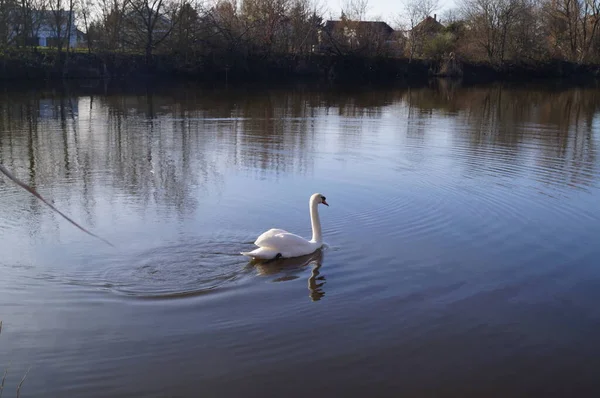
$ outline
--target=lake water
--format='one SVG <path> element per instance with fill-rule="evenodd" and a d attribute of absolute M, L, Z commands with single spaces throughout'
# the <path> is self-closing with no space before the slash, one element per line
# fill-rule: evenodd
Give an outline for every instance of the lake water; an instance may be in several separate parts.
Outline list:
<path fill-rule="evenodd" d="M 0 162 L 85 227 L 114 243 L 114 248 L 83 233 L 5 177 L 0 178 L 0 297 L 1 307 L 0 366 L 8 368 L 4 396 L 14 396 L 19 381 L 30 367 L 21 391 L 21 397 L 305 397 L 310 396 L 511 397 L 596 396 L 600 390 L 597 370 L 600 365 L 600 245 L 600 89 L 553 83 L 465 87 L 455 83 L 435 81 L 421 87 L 367 87 L 347 88 L 323 86 L 206 88 L 186 84 L 133 87 L 118 83 L 80 87 L 4 89 L 0 92 Z M 252 265 L 238 252 L 252 249 L 255 237 L 273 226 L 311 237 L 307 200 L 315 191 L 325 195 L 331 207 L 319 206 L 326 247 L 311 257 Z"/>

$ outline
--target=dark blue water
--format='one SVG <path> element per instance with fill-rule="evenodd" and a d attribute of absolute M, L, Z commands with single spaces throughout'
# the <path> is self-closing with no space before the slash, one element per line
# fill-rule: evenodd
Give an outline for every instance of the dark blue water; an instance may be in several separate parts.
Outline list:
<path fill-rule="evenodd" d="M 7 178 L 0 179 L 0 298 L 1 306 L 0 366 L 9 366 L 4 394 L 11 397 L 30 366 L 20 396 L 134 397 L 391 396 L 445 397 L 594 396 L 600 391 L 596 370 L 600 364 L 600 345 L 596 336 L 600 323 L 600 247 L 596 244 L 600 231 L 600 93 L 599 89 L 550 85 L 498 85 L 469 87 L 432 81 L 431 86 L 383 88 L 288 87 L 200 88 L 191 85 L 128 89 L 114 87 L 5 90 L 0 95 L 0 162 L 82 225 L 115 244 L 115 249 L 81 232 Z M 253 265 L 238 252 L 252 249 L 254 238 L 269 228 L 282 228 L 310 238 L 308 199 L 314 191 L 326 195 L 330 206 L 319 208 L 327 248 L 308 257 Z"/>

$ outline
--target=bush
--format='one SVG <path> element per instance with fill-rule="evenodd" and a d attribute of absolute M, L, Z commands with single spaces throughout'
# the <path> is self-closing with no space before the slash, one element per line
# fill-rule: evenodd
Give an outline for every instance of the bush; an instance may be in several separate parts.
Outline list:
<path fill-rule="evenodd" d="M 425 44 L 423 52 L 426 59 L 430 59 L 435 61 L 439 61 L 446 55 L 454 51 L 455 47 L 455 37 L 452 33 L 448 32 L 442 32 L 444 33 L 439 33 Z"/>

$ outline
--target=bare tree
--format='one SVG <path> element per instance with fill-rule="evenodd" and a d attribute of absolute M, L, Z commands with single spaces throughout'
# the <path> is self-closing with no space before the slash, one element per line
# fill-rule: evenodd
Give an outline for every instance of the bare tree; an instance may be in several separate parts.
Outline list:
<path fill-rule="evenodd" d="M 367 12 L 369 7 L 368 0 L 344 0 L 342 9 L 342 13 L 347 20 L 356 21 L 361 21 L 365 19 Z"/>
<path fill-rule="evenodd" d="M 13 0 L 0 0 L 0 47 L 6 47 L 11 40 L 13 32 L 13 21 L 16 21 L 18 11 L 16 2 Z"/>
<path fill-rule="evenodd" d="M 459 10 L 455 8 L 449 8 L 451 9 L 446 9 L 441 15 L 440 21 L 441 20 L 442 21 L 443 20 L 445 25 L 457 23 L 461 20 L 461 18 Z"/>
<path fill-rule="evenodd" d="M 600 21 L 600 1 L 596 0 L 553 0 L 546 3 L 545 9 L 548 14 L 548 20 L 551 37 L 554 46 L 568 59 L 574 62 L 583 62 L 587 61 L 590 55 L 590 51 L 598 35 L 598 25 Z"/>
<path fill-rule="evenodd" d="M 509 41 L 511 38 L 511 30 L 516 24 L 521 12 L 526 9 L 524 0 L 462 0 L 461 7 L 466 20 L 471 24 L 470 34 L 475 38 L 476 43 L 483 49 L 489 61 L 493 63 L 502 63 L 505 59 Z"/>
<path fill-rule="evenodd" d="M 17 46 L 37 45 L 34 39 L 37 38 L 40 27 L 45 22 L 45 13 L 47 8 L 47 4 L 46 0 L 16 0 L 15 4 L 16 8 L 14 12 L 10 17 L 11 22 L 13 22 L 12 31 L 11 35 L 16 42 Z"/>
<path fill-rule="evenodd" d="M 508 50 L 509 54 L 513 59 L 523 61 L 532 61 L 537 62 L 547 57 L 548 53 L 548 32 L 545 15 L 543 11 L 544 7 L 543 3 L 538 0 L 523 0 L 522 4 L 517 17 L 516 17 L 511 30 Z"/>
<path fill-rule="evenodd" d="M 129 0 L 129 7 L 131 12 L 127 14 L 126 20 L 127 24 L 127 32 L 132 36 L 130 42 L 141 44 L 144 48 L 147 64 L 151 61 L 154 48 L 165 40 L 170 34 L 177 22 L 178 12 L 177 14 L 178 5 L 173 3 L 166 3 L 165 0 Z"/>
<path fill-rule="evenodd" d="M 318 44 L 318 32 L 321 27 L 322 21 L 321 12 L 318 8 L 318 5 L 313 3 L 309 0 L 294 0 L 288 15 L 291 27 L 289 40 L 290 44 L 289 49 L 292 53 L 305 53 L 310 51 L 313 45 Z"/>
<path fill-rule="evenodd" d="M 244 53 L 245 42 L 246 36 L 250 28 L 242 19 L 239 14 L 239 7 L 236 0 L 218 0 L 215 4 L 208 8 L 204 13 L 203 22 L 204 20 L 205 30 L 203 34 L 203 40 L 208 44 L 211 49 L 217 49 L 224 50 L 230 55 Z"/>
<path fill-rule="evenodd" d="M 430 32 L 428 28 L 426 19 L 439 8 L 439 0 L 405 0 L 404 7 L 404 14 L 400 19 L 400 25 L 406 27 L 408 31 L 408 38 L 409 62 L 411 62 L 414 57 L 422 48 L 425 40 Z"/>
<path fill-rule="evenodd" d="M 188 2 L 184 2 L 178 10 L 177 18 L 178 23 L 173 31 L 169 42 L 173 44 L 172 48 L 180 52 L 184 52 L 187 56 L 188 52 L 193 50 L 197 44 L 199 37 L 200 17 L 196 6 Z"/>
<path fill-rule="evenodd" d="M 75 0 L 67 0 L 68 5 L 67 24 L 66 31 L 67 57 L 71 49 L 71 39 L 73 31 L 73 25 L 74 21 L 73 17 L 75 6 Z"/>
<path fill-rule="evenodd" d="M 241 15 L 247 26 L 254 45 L 264 54 L 268 54 L 275 50 L 281 51 L 287 43 L 282 43 L 281 38 L 289 36 L 289 32 L 290 26 L 287 17 L 291 4 L 291 0 L 244 0 L 241 9 Z"/>
<path fill-rule="evenodd" d="M 304 39 L 307 35 L 311 28 L 308 22 L 310 17 L 310 4 L 308 0 L 293 0 L 289 14 L 289 20 L 291 28 L 289 32 L 288 42 L 289 44 L 289 51 L 293 53 L 298 53 L 302 52 L 305 41 Z"/>
<path fill-rule="evenodd" d="M 94 4 L 92 0 L 77 0 L 75 7 L 75 11 L 82 28 L 83 33 L 86 35 L 86 43 L 89 53 L 91 53 L 93 41 L 94 37 L 89 34 L 93 32 L 90 30 L 93 20 Z"/>
<path fill-rule="evenodd" d="M 70 41 L 72 29 L 71 30 L 73 19 L 72 17 L 74 9 L 74 0 L 49 0 L 48 3 L 50 14 L 49 23 L 56 37 L 56 44 L 58 52 L 61 53 L 66 39 L 67 49 L 67 53 L 70 48 Z"/>
<path fill-rule="evenodd" d="M 91 31 L 95 34 L 102 35 L 103 48 L 107 50 L 115 50 L 123 48 L 124 36 L 124 24 L 125 16 L 128 0 L 98 0 L 97 4 L 99 8 L 100 20 L 96 23 L 91 23 L 89 29 Z"/>

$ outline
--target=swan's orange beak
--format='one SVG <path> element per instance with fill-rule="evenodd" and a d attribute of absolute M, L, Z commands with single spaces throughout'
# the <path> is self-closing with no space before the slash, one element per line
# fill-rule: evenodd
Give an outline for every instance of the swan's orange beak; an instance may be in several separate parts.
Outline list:
<path fill-rule="evenodd" d="M 329 206 L 329 204 L 325 201 L 327 200 L 322 200 L 322 203 L 327 206 Z"/>

